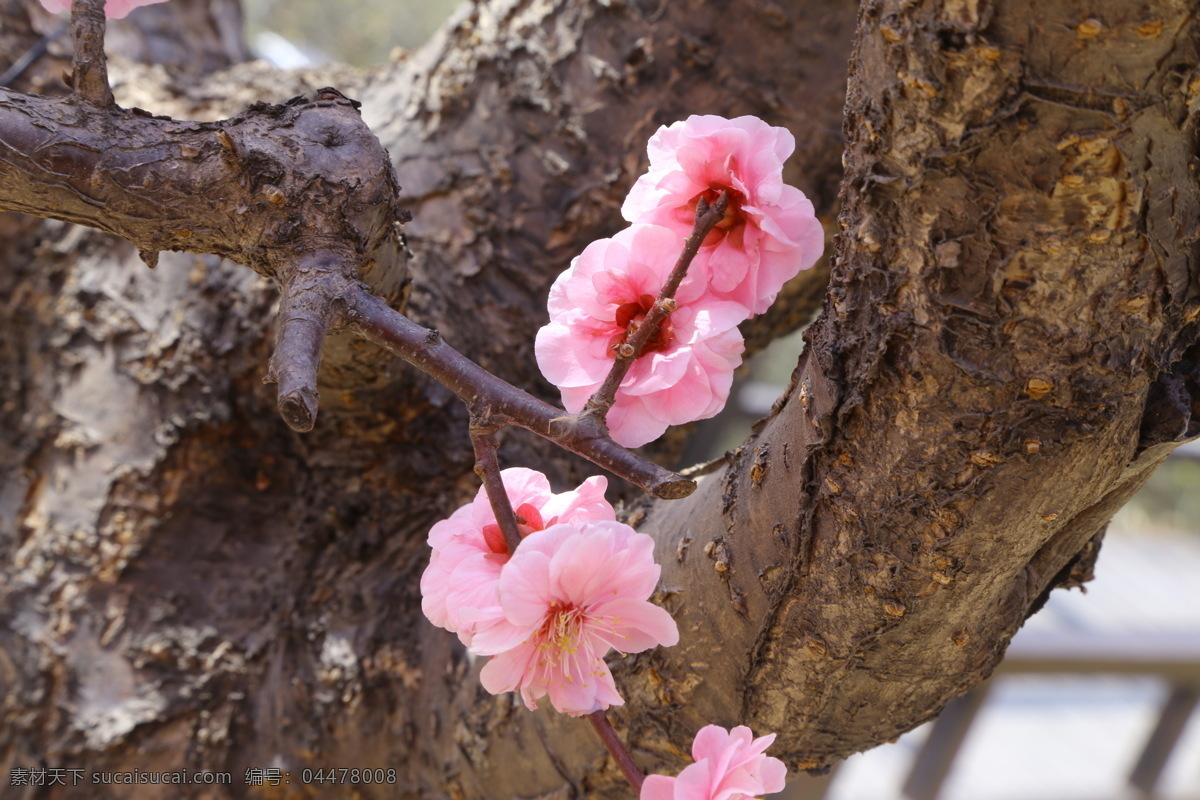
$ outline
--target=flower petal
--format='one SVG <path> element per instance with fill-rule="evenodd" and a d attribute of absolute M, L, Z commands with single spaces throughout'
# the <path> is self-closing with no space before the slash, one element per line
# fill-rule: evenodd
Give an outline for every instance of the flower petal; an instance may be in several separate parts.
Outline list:
<path fill-rule="evenodd" d="M 676 778 L 653 774 L 646 777 L 639 794 L 639 800 L 676 800 L 674 790 Z M 678 800 L 686 800 L 684 797 Z"/>
<path fill-rule="evenodd" d="M 598 620 L 594 629 L 597 637 L 602 639 L 614 649 L 623 653 L 637 653 L 659 646 L 672 646 L 678 643 L 679 637 L 677 624 L 666 610 L 647 602 L 628 599 L 618 599 L 606 604 L 601 609 L 603 616 Z"/>
<path fill-rule="evenodd" d="M 524 677 L 530 670 L 530 663 L 536 655 L 535 649 L 526 647 L 510 649 L 489 659 L 480 672 L 480 681 L 484 688 L 493 695 L 518 689 Z"/>

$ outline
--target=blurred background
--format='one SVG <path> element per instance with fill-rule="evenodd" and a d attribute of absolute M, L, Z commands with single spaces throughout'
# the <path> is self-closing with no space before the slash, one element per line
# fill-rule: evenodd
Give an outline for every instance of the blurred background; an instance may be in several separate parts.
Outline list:
<path fill-rule="evenodd" d="M 1014 641 L 1008 657 L 992 679 L 948 708 L 938 720 L 900 738 L 897 742 L 853 757 L 825 778 L 799 777 L 784 795 L 791 800 L 825 797 L 835 800 L 1111 800 L 1152 797 L 1167 800 L 1200 800 L 1200 596 L 1200 443 L 1181 448 L 1110 525 L 1092 584 L 1085 591 L 1057 591 Z M 248 42 L 255 55 L 286 69 L 330 60 L 368 67 L 422 45 L 458 4 L 452 0 L 401 2 L 394 0 L 244 0 Z M 776 343 L 745 368 L 725 414 L 700 426 L 692 460 L 710 458 L 740 444 L 750 423 L 764 415 L 789 378 L 802 343 L 797 335 Z"/>
<path fill-rule="evenodd" d="M 247 42 L 255 55 L 285 68 L 332 61 L 363 67 L 384 63 L 396 48 L 411 50 L 423 44 L 459 4 L 458 0 L 415 0 L 411 2 L 380 0 L 338 0 L 334 3 L 315 0 L 243 0 Z"/>

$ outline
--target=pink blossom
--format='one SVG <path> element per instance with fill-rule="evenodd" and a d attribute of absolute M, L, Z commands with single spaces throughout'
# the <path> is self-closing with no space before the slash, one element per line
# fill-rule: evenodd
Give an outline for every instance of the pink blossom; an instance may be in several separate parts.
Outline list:
<path fill-rule="evenodd" d="M 504 620 L 497 594 L 497 583 L 503 566 L 510 558 L 484 489 L 480 488 L 473 502 L 458 509 L 450 517 L 435 524 L 429 534 L 428 541 L 433 550 L 431 561 L 421 578 L 422 610 L 433 624 L 459 634 L 460 639 L 469 646 L 474 633 Z M 611 521 L 615 519 L 614 509 L 603 497 L 608 482 L 602 475 L 589 478 L 576 490 L 553 494 L 545 474 L 525 468 L 511 468 L 501 471 L 501 477 L 520 522 L 519 529 L 524 536 L 560 522 L 579 524 L 593 520 Z"/>
<path fill-rule="evenodd" d="M 640 800 L 748 800 L 758 795 L 778 792 L 784 790 L 786 767 L 780 760 L 763 754 L 776 737 L 774 733 L 753 740 L 751 730 L 744 726 L 738 726 L 729 731 L 714 724 L 700 729 L 694 740 L 692 751 L 695 762 L 682 770 L 676 778 L 659 775 L 648 776 L 641 789 Z"/>
<path fill-rule="evenodd" d="M 803 269 L 811 267 L 823 252 L 824 236 L 811 203 L 799 189 L 782 183 L 782 166 L 795 147 L 794 137 L 786 129 L 770 126 L 757 117 L 745 116 L 730 120 L 716 116 L 694 116 L 658 130 L 648 142 L 649 170 L 633 186 L 621 210 L 627 221 L 668 226 L 685 235 L 693 228 L 696 207 L 700 197 L 712 202 L 723 189 L 730 199 L 725 216 L 707 237 L 697 264 L 708 271 L 712 289 L 720 296 L 740 303 L 752 314 L 763 313 L 771 304 L 785 282 Z"/>
<path fill-rule="evenodd" d="M 105 7 L 105 13 L 108 18 L 117 19 L 125 18 L 133 9 L 141 6 L 164 2 L 166 0 L 106 0 Z M 40 0 L 41 4 L 52 13 L 69 12 L 71 7 L 71 0 Z"/>
<path fill-rule="evenodd" d="M 634 225 L 610 238 L 592 242 L 551 287 L 548 303 L 551 321 L 537 335 L 534 354 L 545 377 L 560 388 L 566 410 L 578 413 L 609 372 L 626 331 L 640 323 L 666 281 L 683 247 L 684 237 L 662 226 Z M 714 416 L 724 405 L 745 344 L 736 326 L 748 316 L 739 303 L 719 299 L 707 292 L 703 277 L 689 274 L 676 292 L 676 307 L 630 367 L 606 420 L 614 440 L 627 447 L 639 446 L 659 437 L 668 426 Z"/>
<path fill-rule="evenodd" d="M 553 706 L 560 712 L 578 716 L 623 703 L 604 658 L 611 648 L 626 653 L 638 653 L 658 645 L 673 645 L 679 640 L 676 624 L 667 612 L 647 601 L 659 579 L 660 569 L 653 559 L 654 540 L 619 522 L 588 522 L 586 529 L 561 523 L 529 536 L 503 570 L 499 582 L 499 597 L 508 623 L 475 634 L 471 650 L 492 657 L 480 673 L 483 686 L 491 693 L 519 690 L 526 705 L 533 709 L 538 698 L 548 695 Z"/>

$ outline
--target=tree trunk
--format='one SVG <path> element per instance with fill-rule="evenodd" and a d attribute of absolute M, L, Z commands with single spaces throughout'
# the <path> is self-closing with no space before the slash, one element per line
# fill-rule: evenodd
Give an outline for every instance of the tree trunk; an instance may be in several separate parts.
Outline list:
<path fill-rule="evenodd" d="M 554 401 L 531 356 L 548 284 L 588 242 L 620 229 L 620 200 L 645 165 L 645 141 L 657 126 L 694 113 L 753 114 L 793 130 L 800 145 L 785 177 L 806 191 L 832 229 L 845 139 L 839 232 L 825 309 L 774 412 L 686 500 L 642 502 L 625 486 L 629 517 L 659 540 L 660 600 L 679 620 L 681 644 L 613 663 L 627 705 L 612 714 L 643 768 L 678 773 L 693 732 L 707 722 L 779 732 L 773 751 L 793 768 L 816 769 L 917 726 L 991 671 L 1015 631 L 1051 589 L 1086 576 L 1106 521 L 1177 443 L 1200 433 L 1200 192 L 1196 172 L 1200 22 L 1186 0 L 1021 2 L 864 3 L 855 25 L 853 4 L 812 0 L 651 3 L 531 0 L 470 5 L 423 51 L 369 73 L 267 75 L 249 64 L 191 91 L 192 79 L 154 84 L 136 66 L 114 67 L 117 101 L 185 119 L 233 114 L 253 98 L 278 103 L 329 84 L 362 101 L 362 116 L 389 151 L 413 219 L 404 229 L 410 271 L 387 279 L 409 314 L 504 379 Z M 344 797 L 348 787 L 306 780 L 304 771 L 333 767 L 394 769 L 386 785 L 355 785 L 361 797 L 630 797 L 586 723 L 484 693 L 458 640 L 423 620 L 417 587 L 429 527 L 476 492 L 465 411 L 448 390 L 344 337 L 329 347 L 316 429 L 299 435 L 283 424 L 261 379 L 270 355 L 276 289 L 251 271 L 215 257 L 165 252 L 151 273 L 130 244 L 63 223 L 5 215 L 0 298 L 9 320 L 1 343 L 0 489 L 0 767 L 230 771 L 231 787 L 48 787 L 38 797 Z M 539 467 L 562 488 L 596 469 L 520 431 L 505 436 L 502 462 Z M 751 324 L 749 340 L 762 343 L 805 320 L 813 277 L 789 287 L 790 305 Z M 247 768 L 283 768 L 291 784 L 258 790 L 242 784 Z M 6 3 L 3 36 L 30 29 L 27 7 Z M 175 0 L 154 11 L 194 15 L 226 4 Z M 216 35 L 196 38 L 214 60 Z"/>

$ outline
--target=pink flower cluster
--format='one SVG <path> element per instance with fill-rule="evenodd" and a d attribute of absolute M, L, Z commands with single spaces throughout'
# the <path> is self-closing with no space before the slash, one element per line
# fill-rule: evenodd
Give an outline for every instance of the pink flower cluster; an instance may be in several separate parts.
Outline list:
<path fill-rule="evenodd" d="M 421 579 L 422 610 L 434 625 L 458 634 L 461 641 L 469 647 L 476 632 L 499 623 L 505 619 L 496 594 L 501 568 L 511 559 L 485 491 L 482 486 L 471 503 L 456 510 L 449 518 L 435 523 L 427 538 L 433 551 L 431 560 Z M 558 523 L 581 525 L 591 521 L 615 521 L 615 510 L 604 498 L 608 480 L 601 476 L 590 477 L 577 490 L 554 494 L 544 473 L 524 468 L 512 468 L 501 471 L 502 481 L 519 521 L 519 529 L 524 537 Z"/>
<path fill-rule="evenodd" d="M 671 425 L 711 417 L 724 407 L 744 346 L 737 324 L 767 309 L 787 280 L 815 263 L 823 250 L 823 231 L 804 193 L 782 182 L 782 165 L 796 144 L 790 132 L 749 116 L 730 120 L 714 116 L 695 116 L 661 129 L 649 141 L 650 170 L 636 182 L 621 210 L 632 226 L 612 237 L 592 243 L 555 282 L 548 301 L 551 322 L 538 333 L 534 351 L 543 374 L 561 390 L 565 409 L 576 414 L 604 380 L 626 335 L 641 324 L 676 262 L 693 227 L 697 206 L 702 199 L 712 204 L 721 191 L 729 198 L 725 215 L 709 233 L 676 295 L 677 307 L 638 355 L 621 385 L 606 419 L 613 439 L 624 446 L 639 446 L 659 437 Z"/>
<path fill-rule="evenodd" d="M 548 304 L 552 321 L 538 332 L 534 351 L 544 376 L 561 389 L 565 410 L 576 414 L 605 379 L 613 364 L 613 347 L 620 344 L 628 330 L 641 322 L 669 275 L 681 249 L 682 239 L 668 228 L 651 225 L 633 225 L 610 238 L 592 242 L 551 287 Z M 707 292 L 703 279 L 689 274 L 676 293 L 677 307 L 647 344 L 626 375 L 607 420 L 615 442 L 635 447 L 660 437 L 668 426 L 714 416 L 724 405 L 745 344 L 736 326 L 747 317 L 738 303 L 724 301 Z"/>
<path fill-rule="evenodd" d="M 739 726 L 729 730 L 710 724 L 699 731 L 694 740 L 692 751 L 695 762 L 682 770 L 676 778 L 653 774 L 646 778 L 640 793 L 640 800 L 749 800 L 759 795 L 782 791 L 785 786 L 786 767 L 780 760 L 765 755 L 764 751 L 775 740 L 775 733 L 754 739 L 749 727 Z"/>
<path fill-rule="evenodd" d="M 480 677 L 489 692 L 520 691 L 527 706 L 535 708 L 537 699 L 547 695 L 556 710 L 578 716 L 623 703 L 603 657 L 612 649 L 629 654 L 678 642 L 677 626 L 666 611 L 648 602 L 661 572 L 653 560 L 653 539 L 615 520 L 613 509 L 602 497 L 607 482 L 601 477 L 590 478 L 575 491 L 553 494 L 543 474 L 519 467 L 502 471 L 501 477 L 519 519 L 523 541 L 515 554 L 508 553 L 483 489 L 471 503 L 435 525 L 428 536 L 434 555 L 421 580 L 422 610 L 434 624 L 456 633 L 475 654 L 492 656 Z"/>
<path fill-rule="evenodd" d="M 770 126 L 757 117 L 745 116 L 730 120 L 715 116 L 694 116 L 658 130 L 648 142 L 649 170 L 634 185 L 621 210 L 627 221 L 664 225 L 684 237 L 692 230 L 696 206 L 701 197 L 710 202 L 723 190 L 730 197 L 725 215 L 706 239 L 698 267 L 706 275 L 711 292 L 744 305 L 748 315 L 766 312 L 785 282 L 817 261 L 823 251 L 824 235 L 811 203 L 800 190 L 782 182 L 783 163 L 795 149 L 795 139 L 787 129 Z"/>
<path fill-rule="evenodd" d="M 105 7 L 105 13 L 108 18 L 121 19 L 128 15 L 133 9 L 141 6 L 164 2 L 166 0 L 106 0 Z M 52 13 L 69 12 L 71 7 L 71 0 L 40 0 L 41 4 Z"/>

